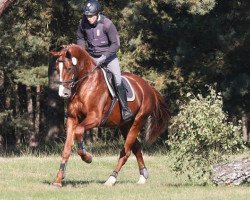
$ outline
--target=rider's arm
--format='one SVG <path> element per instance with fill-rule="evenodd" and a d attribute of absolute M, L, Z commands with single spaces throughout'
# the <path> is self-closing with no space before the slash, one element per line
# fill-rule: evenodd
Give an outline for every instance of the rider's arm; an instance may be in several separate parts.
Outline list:
<path fill-rule="evenodd" d="M 120 42 L 119 35 L 115 26 L 112 22 L 110 24 L 109 22 L 105 28 L 106 28 L 106 33 L 109 39 L 110 45 L 108 51 L 106 51 L 103 55 L 107 58 L 117 52 L 120 46 Z"/>
<path fill-rule="evenodd" d="M 81 25 L 81 21 L 80 23 L 77 30 L 77 45 L 78 45 L 84 48 L 86 47 L 84 35 L 82 31 Z"/>

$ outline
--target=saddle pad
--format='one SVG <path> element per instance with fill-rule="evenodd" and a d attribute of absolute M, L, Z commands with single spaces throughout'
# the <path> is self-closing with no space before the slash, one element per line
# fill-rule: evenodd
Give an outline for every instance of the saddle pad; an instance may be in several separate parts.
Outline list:
<path fill-rule="evenodd" d="M 135 99 L 135 94 L 133 89 L 129 81 L 126 77 L 122 76 L 122 82 L 126 90 L 127 97 L 127 101 L 134 101 Z M 117 96 L 116 95 L 114 90 L 110 82 L 109 83 L 110 78 L 108 78 L 108 73 L 112 73 L 110 72 L 106 72 L 102 67 L 101 69 L 104 75 L 105 81 L 108 87 L 109 91 L 112 96 L 113 97 Z"/>

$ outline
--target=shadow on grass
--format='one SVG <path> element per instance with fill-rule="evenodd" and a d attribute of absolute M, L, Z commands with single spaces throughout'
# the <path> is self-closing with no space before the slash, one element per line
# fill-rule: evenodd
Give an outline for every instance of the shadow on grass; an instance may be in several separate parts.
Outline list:
<path fill-rule="evenodd" d="M 103 184 L 104 184 L 105 181 L 95 180 L 86 181 L 82 180 L 65 180 L 67 181 L 63 181 L 62 184 L 63 187 L 67 186 L 78 187 L 80 185 L 88 185 L 92 183 Z M 42 183 L 44 184 L 51 185 L 53 183 L 50 181 L 43 181 Z"/>
<path fill-rule="evenodd" d="M 207 184 L 203 184 L 193 183 L 166 183 L 168 184 L 164 184 L 168 187 L 177 187 L 175 188 L 184 187 L 195 187 L 193 186 L 198 187 L 204 187 L 209 186 Z"/>
<path fill-rule="evenodd" d="M 92 183 L 97 184 L 104 185 L 105 181 L 101 180 L 90 180 L 86 181 L 82 180 L 67 180 L 62 182 L 62 186 L 65 187 L 69 186 L 77 188 L 76 187 L 92 184 L 94 184 Z M 135 182 L 131 181 L 117 181 L 117 184 L 136 184 Z M 53 182 L 45 180 L 47 181 L 44 181 L 41 183 L 52 186 L 51 183 Z"/>

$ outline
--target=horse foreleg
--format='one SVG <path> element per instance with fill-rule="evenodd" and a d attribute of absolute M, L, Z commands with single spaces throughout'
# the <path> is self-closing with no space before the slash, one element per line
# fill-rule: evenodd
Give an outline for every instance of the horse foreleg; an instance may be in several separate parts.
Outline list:
<path fill-rule="evenodd" d="M 87 163 L 91 163 L 92 161 L 92 156 L 88 151 L 87 153 L 86 148 L 83 139 L 83 134 L 85 131 L 95 127 L 98 126 L 99 121 L 98 120 L 96 113 L 97 112 L 90 112 L 84 120 L 76 127 L 75 132 L 76 137 L 78 145 L 78 154 L 81 158 L 81 159 Z"/>
<path fill-rule="evenodd" d="M 68 118 L 67 121 L 67 135 L 63 150 L 61 163 L 59 169 L 56 179 L 52 185 L 58 187 L 62 187 L 62 181 L 65 177 L 66 165 L 71 153 L 71 150 L 74 143 L 74 138 L 73 129 L 74 123 L 72 119 L 70 118 Z"/>
<path fill-rule="evenodd" d="M 81 159 L 87 163 L 91 163 L 92 161 L 92 155 L 88 152 L 87 152 L 83 139 L 82 134 L 76 134 L 77 144 L 78 144 L 78 148 L 77 152 L 80 157 L 81 157 Z"/>
<path fill-rule="evenodd" d="M 139 141 L 137 139 L 136 141 L 132 148 L 132 151 L 136 157 L 138 164 L 140 174 L 139 181 L 136 183 L 141 184 L 145 184 L 146 182 L 147 177 L 148 179 L 148 172 L 146 167 L 145 166 L 143 157 L 142 152 L 141 146 Z"/>

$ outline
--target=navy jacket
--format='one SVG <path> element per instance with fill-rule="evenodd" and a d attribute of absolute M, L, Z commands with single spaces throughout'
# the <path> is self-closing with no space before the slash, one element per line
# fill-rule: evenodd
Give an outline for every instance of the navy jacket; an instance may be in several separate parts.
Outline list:
<path fill-rule="evenodd" d="M 77 44 L 81 46 L 87 49 L 90 54 L 95 57 L 100 57 L 98 56 L 105 55 L 107 59 L 109 57 L 115 55 L 118 50 L 120 46 L 120 42 L 119 35 L 115 26 L 110 19 L 109 19 L 103 15 L 99 15 L 97 23 L 94 25 L 89 24 L 89 23 L 86 17 L 84 16 L 80 23 L 78 27 L 77 34 Z M 87 48 L 86 48 L 86 44 L 87 44 Z"/>

